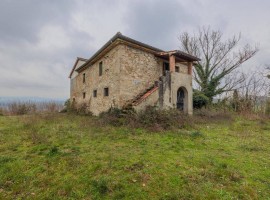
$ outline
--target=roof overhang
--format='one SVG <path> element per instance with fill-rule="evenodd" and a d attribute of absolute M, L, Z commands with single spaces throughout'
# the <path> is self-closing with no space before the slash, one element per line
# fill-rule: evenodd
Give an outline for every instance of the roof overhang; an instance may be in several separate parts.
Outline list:
<path fill-rule="evenodd" d="M 166 59 L 167 61 L 171 55 L 175 56 L 176 61 L 179 62 L 189 62 L 200 61 L 200 59 L 196 57 L 186 53 L 178 50 L 173 50 L 175 51 L 160 52 L 156 53 L 156 57 L 163 58 L 161 59 Z"/>
<path fill-rule="evenodd" d="M 73 73 L 76 68 L 77 65 L 79 61 L 84 61 L 85 62 L 88 60 L 80 57 L 77 57 L 77 58 L 74 64 L 70 73 L 69 77 L 70 79 Z"/>

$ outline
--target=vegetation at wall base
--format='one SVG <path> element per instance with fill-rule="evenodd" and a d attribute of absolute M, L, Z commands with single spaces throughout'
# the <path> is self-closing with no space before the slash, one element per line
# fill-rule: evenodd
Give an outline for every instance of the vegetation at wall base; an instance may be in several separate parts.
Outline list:
<path fill-rule="evenodd" d="M 269 157 L 270 151 L 270 122 L 268 117 L 245 117 L 219 109 L 206 109 L 196 110 L 194 117 L 184 116 L 178 118 L 174 114 L 175 110 L 165 112 L 163 117 L 156 108 L 150 108 L 144 113 L 125 114 L 118 110 L 113 110 L 102 117 L 87 116 L 68 113 L 45 113 L 17 116 L 0 116 L 0 199 L 265 199 L 269 198 L 270 189 L 269 185 L 270 165 Z M 112 116 L 120 121 L 115 124 L 108 119 Z M 176 126 L 182 118 L 181 126 Z M 173 121 L 165 123 L 166 119 Z"/>

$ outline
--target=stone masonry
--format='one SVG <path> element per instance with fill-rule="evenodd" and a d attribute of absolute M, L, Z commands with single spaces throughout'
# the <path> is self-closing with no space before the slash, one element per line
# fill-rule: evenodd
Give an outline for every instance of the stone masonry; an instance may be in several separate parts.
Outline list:
<path fill-rule="evenodd" d="M 96 115 L 106 111 L 113 107 L 122 109 L 131 103 L 136 111 L 145 109 L 149 105 L 165 109 L 176 108 L 179 100 L 179 88 L 183 88 L 185 92 L 183 103 L 184 107 L 183 111 L 192 115 L 192 78 L 191 73 L 192 61 L 183 59 L 178 52 L 172 52 L 175 56 L 170 59 L 171 52 L 164 52 L 160 52 L 153 47 L 143 44 L 121 35 L 117 34 L 114 38 L 91 58 L 84 61 L 77 60 L 70 76 L 71 80 L 71 86 L 70 97 L 77 107 L 85 105 L 89 111 Z M 99 66 L 102 61 L 102 75 L 99 74 Z M 105 95 L 105 88 L 108 88 L 108 95 Z M 133 104 L 135 98 L 137 102 Z M 165 69 L 164 66 L 170 67 Z M 174 70 L 177 68 L 177 72 Z"/>

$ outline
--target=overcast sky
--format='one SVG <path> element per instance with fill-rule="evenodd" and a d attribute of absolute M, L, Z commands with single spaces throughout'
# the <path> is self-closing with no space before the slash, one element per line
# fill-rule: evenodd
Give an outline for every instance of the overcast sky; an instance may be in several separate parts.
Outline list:
<path fill-rule="evenodd" d="M 213 29 L 220 29 L 226 37 L 241 32 L 243 42 L 254 44 L 259 44 L 260 52 L 242 67 L 253 70 L 270 62 L 270 0 L 264 0 L 155 0 L 64 0 L 0 0 L 0 96 L 31 96 L 61 98 L 69 98 L 69 81 L 68 76 L 77 56 L 88 58 L 94 53 L 118 31 L 125 35 L 140 41 L 165 50 L 178 49 L 179 45 L 178 36 L 181 32 L 186 31 L 194 32 L 198 27 L 210 25 Z"/>

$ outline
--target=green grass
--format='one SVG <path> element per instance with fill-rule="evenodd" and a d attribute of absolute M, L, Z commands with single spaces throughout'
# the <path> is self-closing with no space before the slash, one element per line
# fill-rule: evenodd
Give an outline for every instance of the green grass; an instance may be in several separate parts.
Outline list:
<path fill-rule="evenodd" d="M 239 117 L 232 121 L 201 124 L 184 129 L 159 132 L 150 132 L 144 129 L 133 129 L 125 127 L 100 126 L 96 118 L 60 114 L 59 115 L 15 116 L 0 116 L 0 199 L 154 199 L 162 199 L 166 200 L 181 199 L 269 199 L 270 187 L 270 120 L 248 120 Z"/>

